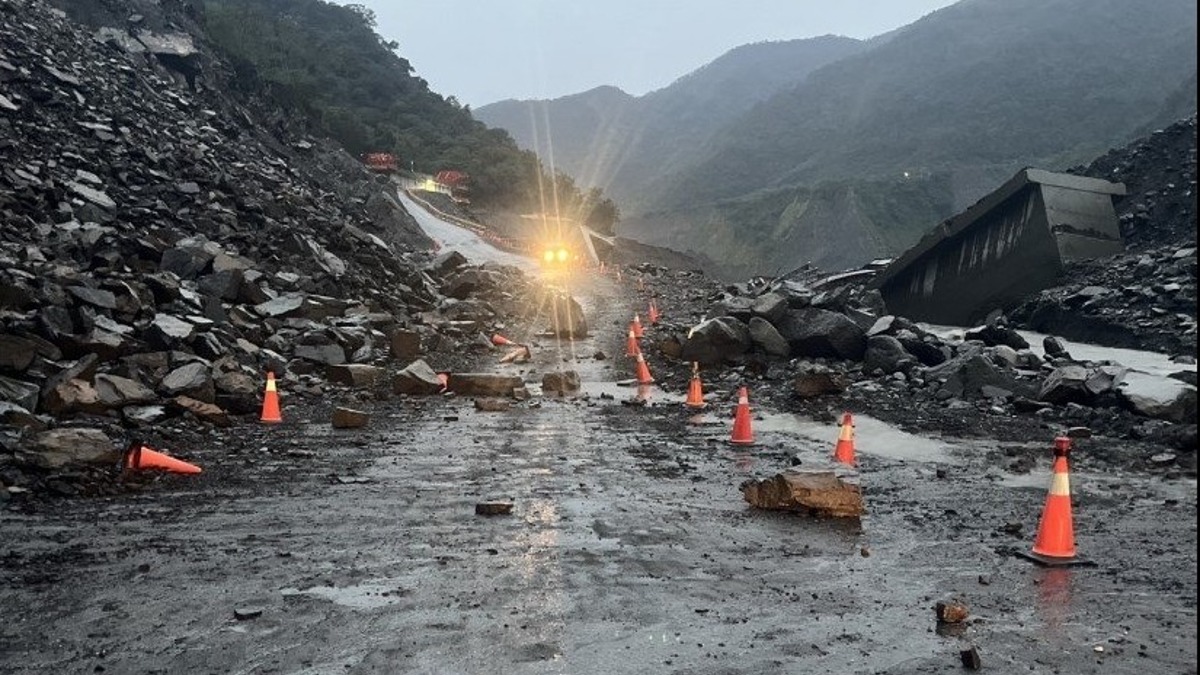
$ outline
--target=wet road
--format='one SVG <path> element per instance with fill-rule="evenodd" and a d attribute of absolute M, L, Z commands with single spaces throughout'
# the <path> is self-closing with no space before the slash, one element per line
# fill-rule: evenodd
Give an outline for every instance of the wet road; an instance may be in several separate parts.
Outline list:
<path fill-rule="evenodd" d="M 806 467 L 827 462 L 838 428 L 756 407 L 754 447 L 729 446 L 733 387 L 709 382 L 710 410 L 697 418 L 679 400 L 653 388 L 642 393 L 649 405 L 624 405 L 638 392 L 615 384 L 633 374 L 626 358 L 593 359 L 595 351 L 623 354 L 623 326 L 641 302 L 631 288 L 604 277 L 573 285 L 596 334 L 574 343 L 533 337 L 533 363 L 490 367 L 522 374 L 536 392 L 542 373 L 565 367 L 581 373 L 587 395 L 567 399 L 538 396 L 505 412 L 477 412 L 469 400 L 442 397 L 376 403 L 368 430 L 334 432 L 323 409 L 277 428 L 251 428 L 227 447 L 196 451 L 207 472 L 196 478 L 171 478 L 144 495 L 67 502 L 36 513 L 1 512 L 0 673 L 478 673 L 959 673 L 958 650 L 975 644 L 989 673 L 1195 673 L 1196 651 L 1196 482 L 1097 472 L 1082 454 L 1074 475 L 1077 544 L 1101 566 L 1047 572 L 1007 553 L 1030 546 L 1049 480 L 1048 438 L 1017 445 L 912 436 L 860 416 L 857 445 L 869 514 L 859 524 L 750 511 L 737 490 L 741 480 L 773 474 L 799 458 Z M 972 619 L 959 633 L 935 630 L 933 603 L 952 596 L 970 606 Z M 476 516 L 475 502 L 511 499 L 510 516 Z M 1038 458 L 1032 474 L 1011 474 L 997 467 L 1024 454 Z"/>

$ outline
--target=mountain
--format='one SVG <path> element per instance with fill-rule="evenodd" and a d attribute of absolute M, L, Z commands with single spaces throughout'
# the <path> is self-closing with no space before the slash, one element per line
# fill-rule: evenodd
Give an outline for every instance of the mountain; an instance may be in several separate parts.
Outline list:
<path fill-rule="evenodd" d="M 665 89 L 606 110 L 603 124 L 570 127 L 571 114 L 560 101 L 525 102 L 525 108 L 540 107 L 554 134 L 556 157 L 585 184 L 603 184 L 622 209 L 621 235 L 683 250 L 692 249 L 723 261 L 730 274 L 764 273 L 809 262 L 836 269 L 902 251 L 930 226 L 960 210 L 1027 165 L 1054 170 L 1072 166 L 1195 111 L 1196 8 L 1185 0 L 1133 4 L 1122 0 L 964 0 L 868 43 L 826 37 L 736 50 Z M 475 112 L 478 119 L 507 128 L 522 147 L 531 147 L 527 112 L 524 132 L 484 108 Z M 556 133 L 559 126 L 573 129 L 570 137 Z M 757 88 L 746 83 L 771 75 Z"/>
<path fill-rule="evenodd" d="M 522 148 L 531 149 L 585 185 L 601 187 L 627 209 L 639 198 L 638 186 L 663 174 L 665 167 L 680 167 L 695 161 L 691 151 L 705 143 L 717 131 L 775 93 L 798 84 L 817 68 L 864 49 L 866 43 L 846 37 L 826 36 L 809 39 L 759 43 L 738 47 L 660 90 L 635 98 L 613 87 L 602 87 L 583 93 L 550 100 L 502 101 L 473 110 L 474 117 L 489 126 L 507 130 Z"/>

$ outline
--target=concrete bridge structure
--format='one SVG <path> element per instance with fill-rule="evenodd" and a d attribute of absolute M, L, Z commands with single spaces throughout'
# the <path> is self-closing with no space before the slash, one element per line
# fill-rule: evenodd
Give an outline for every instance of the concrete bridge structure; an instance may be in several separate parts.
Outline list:
<path fill-rule="evenodd" d="M 912 319 L 944 324 L 967 325 L 979 320 L 994 308 L 1006 309 L 1028 295 L 1054 284 L 1067 261 L 1108 256 L 1125 251 L 1112 198 L 1125 195 L 1125 185 L 1091 178 L 1027 168 L 964 211 L 941 223 L 881 272 L 871 284 L 880 290 L 889 311 Z"/>

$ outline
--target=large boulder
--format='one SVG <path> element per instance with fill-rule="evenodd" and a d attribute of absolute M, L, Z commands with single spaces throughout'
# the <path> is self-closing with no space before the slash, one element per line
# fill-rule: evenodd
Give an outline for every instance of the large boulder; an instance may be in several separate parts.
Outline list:
<path fill-rule="evenodd" d="M 782 358 L 788 357 L 790 353 L 790 347 L 787 341 L 779 332 L 772 323 L 763 317 L 755 316 L 750 319 L 748 326 L 749 334 L 752 344 L 769 355 Z"/>
<path fill-rule="evenodd" d="M 563 293 L 555 293 L 549 295 L 545 301 L 549 304 L 547 316 L 551 319 L 550 331 L 556 336 L 562 338 L 584 338 L 588 336 L 589 332 L 588 324 L 580 304 L 570 295 Z"/>
<path fill-rule="evenodd" d="M 394 392 L 398 394 L 419 395 L 426 395 L 437 394 L 443 389 L 443 385 L 436 372 L 423 360 L 418 359 L 410 364 L 404 369 L 395 375 L 392 382 Z"/>
<path fill-rule="evenodd" d="M 997 365 L 983 354 L 977 351 L 961 355 L 941 365 L 928 369 L 926 373 L 926 379 L 941 382 L 939 393 L 944 396 L 968 398 L 977 398 L 985 395 L 982 388 L 989 387 L 989 393 L 999 389 L 1016 394 L 1025 395 L 1027 387 L 1017 381 L 1012 373 Z"/>
<path fill-rule="evenodd" d="M 723 316 L 705 321 L 693 328 L 682 345 L 681 356 L 682 360 L 709 365 L 719 364 L 747 352 L 752 344 L 748 327 L 739 320 L 731 316 Z"/>
<path fill-rule="evenodd" d="M 1133 371 L 1127 374 L 1117 390 L 1129 408 L 1141 415 L 1178 423 L 1196 424 L 1197 420 L 1197 387 L 1169 378 L 1158 377 Z"/>
<path fill-rule="evenodd" d="M 809 307 L 788 312 L 777 327 L 790 346 L 792 357 L 831 357 L 846 360 L 861 360 L 866 350 L 865 330 L 848 317 L 837 312 Z"/>
<path fill-rule="evenodd" d="M 746 501 L 756 508 L 795 511 L 822 516 L 859 518 L 864 512 L 862 494 L 857 474 L 848 470 L 790 470 L 760 481 L 747 480 L 740 487 Z"/>
<path fill-rule="evenodd" d="M 905 350 L 901 342 L 894 337 L 886 335 L 875 335 L 868 338 L 867 345 L 863 360 L 863 372 L 870 374 L 878 370 L 886 374 L 890 374 L 900 371 L 904 371 L 916 364 L 916 359 Z"/>
<path fill-rule="evenodd" d="M 110 438 L 102 430 L 89 428 L 60 428 L 42 432 L 33 437 L 27 449 L 18 454 L 19 461 L 39 468 L 52 470 L 72 466 L 110 466 L 115 465 L 120 456 L 120 451 L 114 447 Z"/>

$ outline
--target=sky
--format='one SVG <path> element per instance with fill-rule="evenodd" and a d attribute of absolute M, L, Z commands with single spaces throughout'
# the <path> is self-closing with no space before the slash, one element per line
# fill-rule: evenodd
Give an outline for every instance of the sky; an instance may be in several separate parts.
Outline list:
<path fill-rule="evenodd" d="M 397 53 L 411 63 L 415 75 L 426 80 L 433 91 L 475 108 L 504 99 L 551 99 L 611 84 L 636 97 L 660 89 L 736 47 L 757 42 L 787 40 L 831 34 L 866 39 L 910 23 L 939 8 L 952 4 L 953 0 L 643 0 L 351 0 L 375 11 L 379 34 L 400 44 Z"/>

